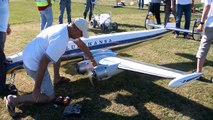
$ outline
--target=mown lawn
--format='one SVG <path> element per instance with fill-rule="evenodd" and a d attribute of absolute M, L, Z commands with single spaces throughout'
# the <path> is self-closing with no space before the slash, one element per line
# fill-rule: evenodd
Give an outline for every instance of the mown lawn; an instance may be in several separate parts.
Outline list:
<path fill-rule="evenodd" d="M 40 120 L 57 119 L 66 119 L 99 120 L 127 120 L 131 119 L 135 120 L 154 119 L 174 119 L 187 120 L 191 119 L 206 120 L 213 120 L 213 85 L 209 79 L 212 77 L 213 69 L 213 49 L 210 49 L 205 66 L 203 69 L 205 79 L 201 81 L 198 80 L 179 88 L 169 88 L 167 85 L 170 80 L 143 74 L 136 73 L 127 71 L 113 77 L 106 81 L 100 81 L 96 87 L 91 86 L 89 79 L 85 76 L 76 74 L 75 65 L 78 60 L 72 60 L 63 62 L 60 73 L 64 76 L 71 78 L 69 83 L 59 85 L 55 87 L 56 95 L 71 96 L 71 104 L 77 103 L 82 105 L 83 111 L 80 116 L 72 116 L 67 118 L 63 117 L 63 113 L 64 107 L 55 108 L 52 103 L 39 105 L 25 104 L 21 104 L 17 106 L 16 110 L 18 114 L 18 119 L 36 119 Z M 160 65 L 188 72 L 196 68 L 196 60 L 195 56 L 199 45 L 199 41 L 187 40 L 182 38 L 174 39 L 171 32 L 163 37 L 151 42 L 141 43 L 137 45 L 117 50 L 119 56 L 126 57 L 139 61 Z M 10 0 L 10 21 L 12 30 L 12 34 L 7 39 L 5 51 L 7 56 L 14 54 L 22 50 L 27 43 L 39 33 L 39 15 L 36 7 L 34 1 L 28 0 Z M 119 30 L 115 32 L 124 32 L 129 31 L 144 30 L 144 19 L 147 12 L 147 7 L 143 10 L 138 10 L 136 6 L 128 6 L 124 8 L 113 8 L 109 5 L 115 4 L 114 0 L 98 0 L 98 6 L 96 6 L 95 13 L 100 15 L 100 11 L 111 13 L 113 21 L 119 23 Z M 34 82 L 26 75 L 25 71 L 17 73 L 15 83 L 19 91 L 19 95 L 30 93 L 33 88 Z M 83 0 L 73 0 L 72 9 L 72 18 L 82 17 L 84 7 Z M 0 101 L 0 119 L 5 120 L 12 119 L 5 108 L 5 104 L 2 98 Z M 54 14 L 54 24 L 57 24 L 58 8 L 58 2 L 53 6 Z M 103 34 L 100 30 L 91 28 L 90 35 Z M 192 23 L 195 18 L 201 16 L 192 16 Z M 52 66 L 49 67 L 52 75 Z M 164 13 L 162 13 L 162 22 L 164 17 Z M 126 0 L 126 4 L 130 2 L 130 0 Z"/>

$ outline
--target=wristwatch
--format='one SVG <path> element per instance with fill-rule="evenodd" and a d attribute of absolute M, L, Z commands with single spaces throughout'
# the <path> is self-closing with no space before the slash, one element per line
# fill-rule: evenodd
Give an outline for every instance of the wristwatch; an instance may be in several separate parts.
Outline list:
<path fill-rule="evenodd" d="M 200 22 L 201 25 L 205 24 L 203 23 L 205 22 Z"/>

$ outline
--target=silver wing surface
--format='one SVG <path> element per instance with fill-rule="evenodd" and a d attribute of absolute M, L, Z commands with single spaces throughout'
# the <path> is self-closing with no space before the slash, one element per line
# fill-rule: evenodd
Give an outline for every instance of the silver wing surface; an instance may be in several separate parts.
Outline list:
<path fill-rule="evenodd" d="M 127 70 L 136 72 L 143 73 L 147 74 L 161 77 L 166 78 L 173 78 L 173 79 L 169 84 L 170 87 L 178 87 L 187 83 L 191 81 L 192 80 L 199 78 L 204 73 L 195 73 L 189 74 L 186 72 L 181 71 L 169 68 L 156 65 L 139 62 L 134 61 L 125 59 L 124 58 L 114 57 L 107 57 L 102 59 L 98 62 L 100 63 L 98 64 L 105 65 L 109 66 L 116 65 L 118 69 Z"/>

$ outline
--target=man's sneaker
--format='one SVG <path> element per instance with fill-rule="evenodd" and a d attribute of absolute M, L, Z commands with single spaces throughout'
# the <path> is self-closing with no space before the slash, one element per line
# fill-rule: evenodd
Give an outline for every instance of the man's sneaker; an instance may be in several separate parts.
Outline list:
<path fill-rule="evenodd" d="M 60 106 L 65 105 L 65 106 L 69 105 L 69 104 L 71 100 L 69 96 L 63 97 L 64 96 L 59 96 L 59 98 L 58 96 L 54 102 L 54 105 L 56 108 Z"/>
<path fill-rule="evenodd" d="M 64 97 L 62 96 L 60 96 L 56 98 L 54 102 L 54 105 L 56 108 L 62 105 L 63 105 L 63 103 Z"/>
<path fill-rule="evenodd" d="M 12 95 L 17 95 L 18 93 L 18 91 L 15 85 L 13 84 L 6 84 L 6 86 L 3 92 L 1 92 L 1 95 L 6 96 L 11 94 Z"/>

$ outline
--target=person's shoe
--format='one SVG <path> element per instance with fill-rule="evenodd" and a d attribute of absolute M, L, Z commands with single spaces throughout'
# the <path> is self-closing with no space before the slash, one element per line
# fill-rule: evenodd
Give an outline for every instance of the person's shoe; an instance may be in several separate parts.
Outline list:
<path fill-rule="evenodd" d="M 184 36 L 185 39 L 191 39 L 191 36 L 189 35 Z"/>
<path fill-rule="evenodd" d="M 17 95 L 18 91 L 15 85 L 13 84 L 7 84 L 6 87 L 7 91 L 8 89 L 9 94 L 16 95 Z"/>
<path fill-rule="evenodd" d="M 173 38 L 175 39 L 178 38 L 178 34 L 174 34 Z"/>
<path fill-rule="evenodd" d="M 16 115 L 15 110 L 15 106 L 14 105 L 9 98 L 10 96 L 13 97 L 10 95 L 6 96 L 4 98 L 6 104 L 6 108 L 8 112 L 10 115 L 10 116 L 15 117 Z"/>
<path fill-rule="evenodd" d="M 57 108 L 62 105 L 63 105 L 63 103 L 64 97 L 62 96 L 60 96 L 56 98 L 54 102 L 54 106 Z"/>
<path fill-rule="evenodd" d="M 11 84 L 6 84 L 5 89 L 1 92 L 0 93 L 1 96 L 7 96 L 11 94 L 13 95 L 17 95 L 18 93 L 18 91 L 15 85 Z"/>

